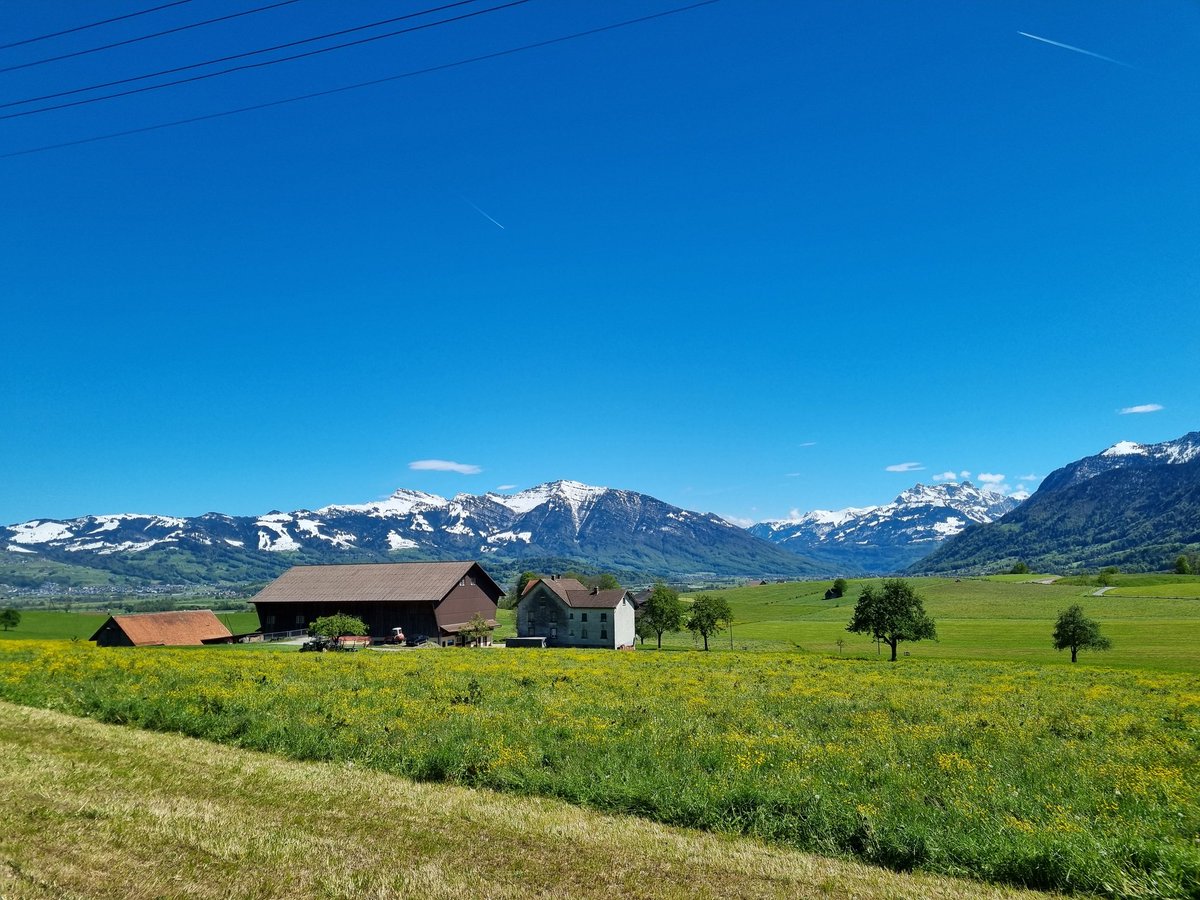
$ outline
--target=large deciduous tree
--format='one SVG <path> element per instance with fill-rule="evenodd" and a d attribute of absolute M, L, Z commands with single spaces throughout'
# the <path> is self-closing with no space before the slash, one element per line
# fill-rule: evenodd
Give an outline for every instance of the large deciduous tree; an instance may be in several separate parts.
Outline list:
<path fill-rule="evenodd" d="M 362 618 L 340 613 L 334 615 L 317 618 L 309 627 L 310 634 L 334 639 L 346 635 L 365 635 L 369 632 L 366 625 Z"/>
<path fill-rule="evenodd" d="M 1070 649 L 1072 663 L 1077 662 L 1077 652 L 1081 649 L 1106 650 L 1111 649 L 1111 641 L 1100 634 L 1100 626 L 1098 622 L 1087 617 L 1080 605 L 1076 604 L 1060 612 L 1053 631 L 1053 642 L 1056 650 Z"/>
<path fill-rule="evenodd" d="M 0 612 L 0 626 L 2 626 L 4 631 L 7 631 L 18 626 L 21 619 L 21 615 L 19 611 L 13 608 L 6 608 Z"/>
<path fill-rule="evenodd" d="M 732 612 L 725 598 L 702 593 L 693 602 L 686 626 L 695 635 L 702 636 L 705 651 L 709 650 L 708 641 L 709 636 L 718 632 L 732 622 Z"/>
<path fill-rule="evenodd" d="M 658 649 L 661 649 L 661 640 L 664 632 L 676 632 L 682 628 L 684 619 L 684 609 L 677 592 L 660 582 L 655 584 L 640 612 L 640 620 L 644 628 L 657 636 Z"/>
<path fill-rule="evenodd" d="M 936 638 L 935 622 L 926 614 L 922 599 L 908 582 L 902 579 L 887 579 L 879 590 L 869 586 L 863 589 L 856 604 L 852 618 L 846 630 L 850 632 L 868 634 L 875 640 L 885 643 L 891 648 L 890 661 L 896 661 L 898 643 L 905 641 L 917 641 Z"/>

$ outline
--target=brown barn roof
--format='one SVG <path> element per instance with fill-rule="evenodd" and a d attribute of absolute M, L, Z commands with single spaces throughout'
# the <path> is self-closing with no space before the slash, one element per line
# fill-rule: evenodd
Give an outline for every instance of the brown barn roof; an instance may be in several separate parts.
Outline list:
<path fill-rule="evenodd" d="M 204 639 L 231 637 L 231 632 L 216 616 L 211 610 L 191 610 L 139 614 L 115 615 L 110 617 L 135 646 L 156 645 L 177 646 L 200 645 Z M 108 620 L 90 639 L 96 640 L 107 624 Z"/>
<path fill-rule="evenodd" d="M 593 609 L 597 608 L 614 609 L 629 592 L 623 589 L 598 590 L 588 588 L 575 579 L 552 578 L 542 578 L 532 583 L 541 582 L 571 608 Z"/>
<path fill-rule="evenodd" d="M 598 608 L 612 609 L 616 608 L 629 592 L 623 589 L 599 590 L 586 590 L 580 591 L 571 590 L 567 592 L 567 604 L 573 608 L 593 609 Z"/>
<path fill-rule="evenodd" d="M 429 562 L 295 566 L 284 573 L 252 599 L 252 603 L 305 601 L 354 602 L 440 602 L 469 573 L 491 582 L 499 594 L 504 593 L 476 562 Z"/>
<path fill-rule="evenodd" d="M 565 602 L 569 603 L 568 591 L 582 591 L 586 592 L 588 588 L 576 579 L 570 578 L 560 578 L 555 576 L 535 579 L 527 585 L 525 593 L 527 593 L 539 582 L 543 583 Z"/>

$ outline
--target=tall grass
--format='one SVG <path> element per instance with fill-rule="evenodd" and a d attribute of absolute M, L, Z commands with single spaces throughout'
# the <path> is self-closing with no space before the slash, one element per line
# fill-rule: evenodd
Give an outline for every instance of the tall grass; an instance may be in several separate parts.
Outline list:
<path fill-rule="evenodd" d="M 344 656 L 164 650 L 108 650 L 76 645 L 10 642 L 0 647 L 0 695 L 13 701 L 314 760 L 342 760 L 412 777 L 556 797 L 608 810 L 634 812 L 671 824 L 754 835 L 815 852 L 850 855 L 897 869 L 917 868 L 1029 886 L 1127 896 L 1200 896 L 1200 680 L 1194 676 L 961 662 L 904 662 L 898 665 L 781 654 L 606 654 L 595 652 L 451 651 Z"/>

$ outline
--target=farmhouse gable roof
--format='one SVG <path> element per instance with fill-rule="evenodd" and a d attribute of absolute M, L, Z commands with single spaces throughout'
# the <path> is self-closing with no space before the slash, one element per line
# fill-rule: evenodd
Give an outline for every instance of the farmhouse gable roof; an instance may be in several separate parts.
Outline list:
<path fill-rule="evenodd" d="M 422 602 L 439 603 L 469 574 L 478 584 L 492 584 L 497 594 L 504 594 L 502 590 L 475 561 L 429 562 L 295 566 L 268 585 L 251 600 L 255 603 L 310 601 L 326 601 L 338 603 L 369 602 Z"/>

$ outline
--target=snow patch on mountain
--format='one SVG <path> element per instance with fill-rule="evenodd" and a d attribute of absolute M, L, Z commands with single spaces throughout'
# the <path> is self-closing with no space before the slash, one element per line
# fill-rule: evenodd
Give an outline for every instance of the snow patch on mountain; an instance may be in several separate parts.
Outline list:
<path fill-rule="evenodd" d="M 1017 499 L 992 491 L 979 489 L 969 482 L 946 482 L 934 485 L 918 484 L 904 491 L 889 504 L 833 510 L 817 510 L 785 520 L 761 523 L 751 527 L 751 532 L 798 553 L 831 554 L 846 561 L 848 571 L 861 570 L 881 572 L 899 570 L 928 552 L 932 545 L 960 533 L 973 523 L 987 523 L 999 518 L 1018 505 Z M 864 554 L 867 549 L 873 553 L 869 560 Z"/>

